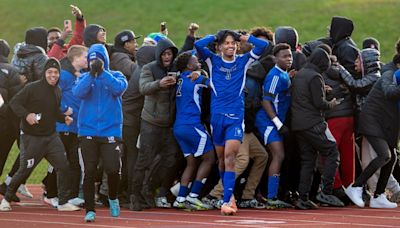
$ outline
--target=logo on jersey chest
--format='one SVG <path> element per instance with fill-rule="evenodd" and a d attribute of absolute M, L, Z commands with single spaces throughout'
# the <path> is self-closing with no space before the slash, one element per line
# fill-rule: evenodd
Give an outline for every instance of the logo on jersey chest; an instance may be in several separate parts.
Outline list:
<path fill-rule="evenodd" d="M 230 68 L 226 68 L 221 66 L 219 69 L 221 72 L 225 73 L 225 79 L 227 80 L 231 80 L 232 76 L 231 77 L 232 73 L 232 72 L 236 71 L 237 67 L 235 64 L 234 66 Z"/>

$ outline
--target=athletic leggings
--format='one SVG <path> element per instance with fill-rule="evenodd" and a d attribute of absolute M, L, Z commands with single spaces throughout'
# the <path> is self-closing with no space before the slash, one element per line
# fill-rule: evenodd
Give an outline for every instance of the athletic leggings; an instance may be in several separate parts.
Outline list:
<path fill-rule="evenodd" d="M 388 144 L 384 139 L 372 136 L 365 136 L 375 151 L 377 155 L 377 157 L 371 161 L 356 180 L 353 186 L 355 187 L 359 187 L 365 184 L 370 177 L 381 167 L 380 175 L 377 184 L 376 190 L 374 196 L 376 197 L 381 194 L 384 193 L 389 177 L 393 170 L 394 164 L 397 158 L 394 148 L 390 148 Z"/>

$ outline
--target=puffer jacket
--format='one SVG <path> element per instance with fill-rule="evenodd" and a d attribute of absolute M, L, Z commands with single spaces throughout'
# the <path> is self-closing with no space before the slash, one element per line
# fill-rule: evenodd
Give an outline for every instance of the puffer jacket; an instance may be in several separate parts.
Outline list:
<path fill-rule="evenodd" d="M 286 43 L 290 45 L 292 53 L 293 58 L 293 62 L 290 69 L 288 70 L 296 69 L 294 70 L 298 71 L 303 67 L 306 62 L 306 58 L 304 54 L 301 52 L 297 51 L 298 43 L 299 37 L 298 39 L 298 34 L 295 28 L 288 26 L 282 26 L 277 28 L 274 34 L 274 37 L 275 45 L 281 43 Z"/>
<path fill-rule="evenodd" d="M 12 65 L 17 68 L 19 74 L 23 75 L 27 78 L 28 82 L 32 82 L 41 79 L 45 63 L 48 58 L 44 49 L 40 47 L 30 44 L 20 43 L 15 46 L 14 51 L 14 55 L 11 61 Z"/>
<path fill-rule="evenodd" d="M 362 77 L 359 79 L 355 79 L 343 66 L 339 66 L 340 75 L 344 81 L 347 86 L 355 93 L 356 101 L 356 113 L 360 112 L 364 103 L 369 92 L 372 88 L 375 83 L 381 76 L 380 71 L 380 53 L 375 49 L 368 48 L 361 50 L 360 54 L 362 65 Z"/>
<path fill-rule="evenodd" d="M 157 43 L 155 56 L 156 60 L 143 66 L 139 82 L 140 91 L 145 97 L 143 110 L 141 116 L 144 121 L 162 127 L 172 127 L 175 116 L 175 87 L 171 86 L 168 88 L 160 88 L 159 84 L 161 79 L 166 76 L 168 71 L 175 71 L 170 67 L 163 67 L 161 59 L 161 55 L 165 50 L 170 49 L 172 50 L 175 58 L 178 52 L 178 50 L 172 41 L 167 39 L 163 39 Z"/>

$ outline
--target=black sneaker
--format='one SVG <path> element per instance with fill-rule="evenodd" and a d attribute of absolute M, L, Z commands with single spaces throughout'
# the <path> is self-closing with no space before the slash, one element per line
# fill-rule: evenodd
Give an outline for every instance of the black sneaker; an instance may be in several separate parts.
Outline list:
<path fill-rule="evenodd" d="M 141 202 L 144 202 L 147 206 L 149 208 L 154 208 L 156 207 L 155 202 L 154 195 L 149 191 L 145 189 L 144 188 L 141 192 L 142 197 L 143 201 Z"/>
<path fill-rule="evenodd" d="M 142 211 L 142 209 L 143 209 L 141 205 L 140 198 L 138 195 L 133 194 L 131 195 L 130 196 L 130 202 L 129 209 L 133 211 Z"/>
<path fill-rule="evenodd" d="M 343 187 L 339 187 L 341 188 L 335 189 L 333 190 L 332 194 L 338 198 L 343 202 L 345 206 L 349 205 L 351 201 L 346 194 Z"/>
<path fill-rule="evenodd" d="M 241 208 L 248 208 L 263 209 L 265 208 L 265 204 L 264 204 L 260 202 L 256 200 L 258 199 L 246 199 L 248 200 L 244 199 L 246 200 L 242 200 L 238 203 L 238 207 Z"/>
<path fill-rule="evenodd" d="M 317 194 L 316 199 L 323 204 L 326 204 L 330 206 L 339 207 L 344 207 L 344 204 L 340 199 L 333 195 L 326 194 L 321 191 Z"/>
<path fill-rule="evenodd" d="M 319 208 L 318 205 L 316 205 L 313 201 L 309 200 L 305 201 L 301 199 L 298 199 L 295 204 L 295 208 L 297 209 L 304 210 L 317 209 Z"/>
<path fill-rule="evenodd" d="M 0 186 L 0 194 L 4 196 L 5 196 L 5 195 L 7 191 L 7 185 L 4 183 L 3 182 Z M 20 198 L 14 193 L 11 197 L 11 202 L 20 202 Z"/>

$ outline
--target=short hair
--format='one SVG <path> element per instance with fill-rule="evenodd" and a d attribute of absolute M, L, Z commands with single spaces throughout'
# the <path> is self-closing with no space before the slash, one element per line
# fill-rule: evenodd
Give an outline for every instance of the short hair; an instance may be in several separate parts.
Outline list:
<path fill-rule="evenodd" d="M 236 37 L 234 35 L 234 31 L 228 30 L 224 33 L 224 34 L 222 38 L 223 39 L 217 40 L 218 45 L 220 45 L 225 42 L 226 38 L 229 36 L 233 37 L 232 38 Z"/>
<path fill-rule="evenodd" d="M 321 44 L 317 46 L 317 48 L 321 48 L 322 49 L 326 52 L 327 52 L 328 55 L 332 55 L 332 50 L 330 46 L 326 44 Z"/>
<path fill-rule="evenodd" d="M 178 71 L 182 72 L 187 68 L 187 64 L 188 64 L 191 57 L 192 57 L 192 53 L 189 51 L 185 52 L 184 52 L 179 55 L 178 56 L 176 59 L 176 67 L 178 70 Z"/>
<path fill-rule="evenodd" d="M 73 62 L 74 58 L 79 56 L 83 54 L 83 53 L 88 51 L 87 47 L 80 45 L 72 45 L 68 50 L 68 51 L 66 56 L 70 62 Z"/>
<path fill-rule="evenodd" d="M 47 30 L 47 34 L 51 33 L 52 32 L 57 32 L 62 33 L 61 29 L 57 27 L 51 27 L 51 28 Z"/>
<path fill-rule="evenodd" d="M 257 37 L 261 36 L 265 36 L 269 41 L 273 42 L 273 33 L 271 29 L 270 28 L 262 27 L 255 27 L 251 29 L 249 33 L 254 36 Z"/>
<path fill-rule="evenodd" d="M 282 50 L 291 49 L 290 45 L 286 43 L 280 43 L 276 45 L 275 45 L 273 49 L 273 55 L 275 56 Z"/>
<path fill-rule="evenodd" d="M 395 55 L 394 56 L 392 60 L 394 64 L 395 65 L 400 64 L 400 53 L 399 53 Z"/>

